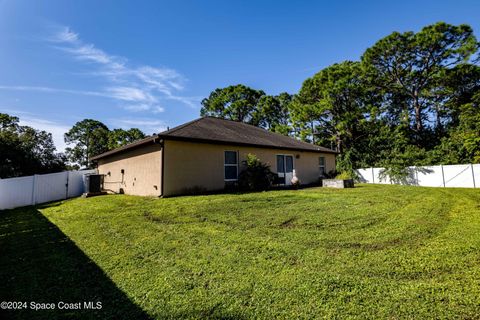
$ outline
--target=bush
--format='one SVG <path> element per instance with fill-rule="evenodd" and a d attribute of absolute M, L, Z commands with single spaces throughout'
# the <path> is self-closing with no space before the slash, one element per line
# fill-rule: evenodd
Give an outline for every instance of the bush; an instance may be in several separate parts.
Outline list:
<path fill-rule="evenodd" d="M 270 188 L 275 178 L 275 174 L 270 170 L 270 168 L 267 164 L 263 163 L 253 154 L 248 154 L 246 160 L 242 163 L 247 167 L 239 175 L 238 185 L 241 190 L 257 191 L 266 190 Z"/>
<path fill-rule="evenodd" d="M 335 179 L 341 180 L 345 180 L 354 179 L 354 177 L 351 172 L 345 171 L 341 173 L 336 176 Z"/>

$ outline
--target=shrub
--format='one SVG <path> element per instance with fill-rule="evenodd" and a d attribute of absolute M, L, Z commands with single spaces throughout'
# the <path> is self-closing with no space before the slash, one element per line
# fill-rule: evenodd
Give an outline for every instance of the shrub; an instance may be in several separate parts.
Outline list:
<path fill-rule="evenodd" d="M 336 176 L 335 179 L 343 180 L 347 180 L 352 179 L 354 178 L 351 172 L 345 171 L 341 173 Z"/>
<path fill-rule="evenodd" d="M 248 154 L 246 160 L 242 162 L 246 168 L 239 174 L 239 178 L 238 182 L 240 190 L 246 190 L 255 191 L 266 190 L 270 188 L 275 178 L 275 174 L 271 171 L 269 166 L 267 164 L 263 163 L 253 154 Z"/>

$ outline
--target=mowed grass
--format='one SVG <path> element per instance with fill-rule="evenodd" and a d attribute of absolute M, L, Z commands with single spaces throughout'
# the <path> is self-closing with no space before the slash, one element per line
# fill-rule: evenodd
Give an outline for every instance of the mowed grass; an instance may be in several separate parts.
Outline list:
<path fill-rule="evenodd" d="M 103 308 L 99 311 L 70 311 L 69 317 L 130 319 L 139 318 L 222 318 L 226 319 L 319 318 L 385 318 L 392 319 L 415 318 L 480 318 L 480 190 L 368 185 L 361 185 L 357 188 L 340 190 L 316 188 L 299 190 L 183 197 L 162 199 L 119 195 L 75 199 L 44 206 L 0 212 L 1 294 L 16 300 L 102 300 Z M 33 315 L 51 318 L 65 316 L 64 311 L 38 311 Z M 24 311 L 9 313 L 11 317 L 29 314 Z"/>

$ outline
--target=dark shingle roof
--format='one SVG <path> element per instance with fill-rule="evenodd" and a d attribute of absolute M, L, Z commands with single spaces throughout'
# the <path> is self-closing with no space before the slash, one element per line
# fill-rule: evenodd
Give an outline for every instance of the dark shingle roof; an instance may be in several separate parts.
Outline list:
<path fill-rule="evenodd" d="M 251 125 L 245 123 L 211 117 L 202 117 L 171 129 L 116 149 L 101 154 L 91 158 L 91 160 L 95 160 L 150 143 L 154 143 L 160 139 L 165 139 L 227 144 L 261 147 L 283 149 L 329 153 L 337 153 L 336 151 L 323 147 L 304 142 Z"/>
<path fill-rule="evenodd" d="M 308 151 L 332 153 L 337 153 L 330 149 L 304 142 L 251 125 L 245 123 L 211 117 L 203 117 L 163 132 L 158 135 L 162 138 L 167 139 L 188 140 L 232 144 L 285 149 Z"/>

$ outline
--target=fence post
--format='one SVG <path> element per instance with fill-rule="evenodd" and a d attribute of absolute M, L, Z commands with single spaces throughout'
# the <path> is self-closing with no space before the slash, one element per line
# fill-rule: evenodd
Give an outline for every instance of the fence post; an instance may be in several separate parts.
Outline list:
<path fill-rule="evenodd" d="M 470 164 L 472 173 L 473 185 L 475 189 L 476 187 L 475 175 L 474 171 L 473 164 Z"/>
<path fill-rule="evenodd" d="M 442 178 L 443 183 L 443 187 L 447 187 L 446 186 L 445 180 L 444 173 L 443 165 L 439 165 L 441 166 Z"/>
<path fill-rule="evenodd" d="M 372 166 L 371 170 L 372 168 L 372 183 L 375 183 L 375 178 L 374 169 Z"/>
<path fill-rule="evenodd" d="M 66 171 L 66 186 L 65 184 L 66 190 L 65 199 L 68 199 L 69 183 L 69 177 L 70 171 Z"/>
<path fill-rule="evenodd" d="M 34 205 L 36 204 L 36 183 L 37 175 L 33 175 L 32 192 L 32 198 L 31 202 L 33 206 Z"/>

